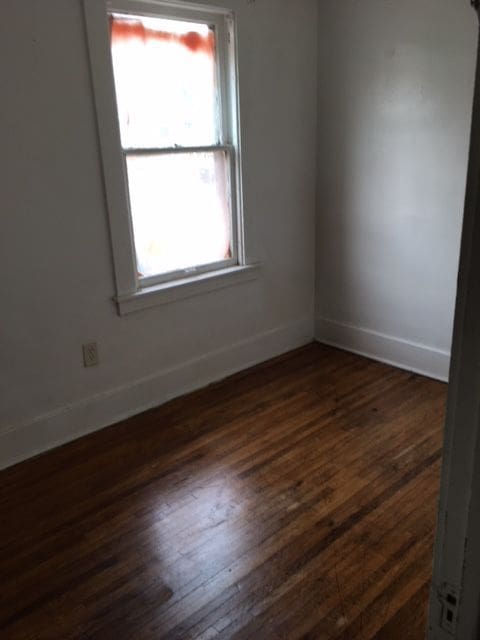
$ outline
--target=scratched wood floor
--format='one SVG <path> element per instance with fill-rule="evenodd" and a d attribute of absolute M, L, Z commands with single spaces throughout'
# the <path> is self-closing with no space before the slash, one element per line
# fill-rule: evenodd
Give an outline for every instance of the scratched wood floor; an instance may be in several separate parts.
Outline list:
<path fill-rule="evenodd" d="M 438 491 L 446 385 L 341 351 L 313 344 L 237 376 L 0 473 L 0 636 L 3 640 L 244 639 L 347 639 L 421 640 L 424 634 Z"/>

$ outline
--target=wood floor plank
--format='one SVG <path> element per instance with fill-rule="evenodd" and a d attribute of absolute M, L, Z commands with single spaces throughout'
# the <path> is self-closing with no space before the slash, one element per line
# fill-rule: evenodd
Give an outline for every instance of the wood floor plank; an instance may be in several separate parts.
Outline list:
<path fill-rule="evenodd" d="M 422 640 L 424 634 L 439 483 L 446 385 L 348 353 L 313 344 L 0 473 L 0 637 L 5 640 L 161 640 L 263 639 Z"/>

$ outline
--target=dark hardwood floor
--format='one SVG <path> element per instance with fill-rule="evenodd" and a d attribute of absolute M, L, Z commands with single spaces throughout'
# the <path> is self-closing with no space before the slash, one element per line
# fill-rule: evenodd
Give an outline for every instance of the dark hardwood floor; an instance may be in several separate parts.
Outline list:
<path fill-rule="evenodd" d="M 0 473 L 0 636 L 3 640 L 244 639 L 342 639 L 421 640 L 424 634 L 438 493 L 446 385 L 331 348 L 312 345 Z"/>

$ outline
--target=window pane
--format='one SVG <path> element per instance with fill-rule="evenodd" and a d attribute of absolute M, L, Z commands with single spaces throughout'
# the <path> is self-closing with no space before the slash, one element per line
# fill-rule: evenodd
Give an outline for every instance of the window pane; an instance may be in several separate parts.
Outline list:
<path fill-rule="evenodd" d="M 138 271 L 141 277 L 148 277 L 225 260 L 231 257 L 231 214 L 228 182 L 229 178 L 228 155 L 223 150 L 209 153 L 167 154 L 152 156 L 127 155 L 127 164 L 131 212 L 133 224 Z"/>
<path fill-rule="evenodd" d="M 215 56 L 215 32 L 209 25 L 166 19 L 115 15 L 111 16 L 111 47 L 122 144 L 124 148 L 191 146 L 205 146 L 220 143 L 219 111 Z"/>

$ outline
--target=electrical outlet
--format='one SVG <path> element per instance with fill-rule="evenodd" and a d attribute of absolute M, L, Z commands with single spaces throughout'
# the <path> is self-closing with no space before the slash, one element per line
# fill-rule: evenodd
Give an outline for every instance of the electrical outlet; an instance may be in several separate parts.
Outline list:
<path fill-rule="evenodd" d="M 97 343 L 93 341 L 93 343 L 84 344 L 82 347 L 83 351 L 83 359 L 85 367 L 90 367 L 97 366 L 99 363 Z"/>
<path fill-rule="evenodd" d="M 443 587 L 439 593 L 439 598 L 442 604 L 441 623 L 441 627 L 451 635 L 455 635 L 456 629 L 458 610 L 459 594 L 458 589 L 448 584 L 444 584 Z"/>

